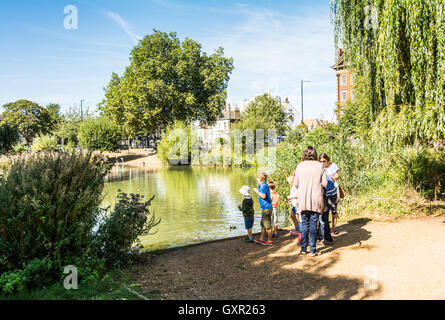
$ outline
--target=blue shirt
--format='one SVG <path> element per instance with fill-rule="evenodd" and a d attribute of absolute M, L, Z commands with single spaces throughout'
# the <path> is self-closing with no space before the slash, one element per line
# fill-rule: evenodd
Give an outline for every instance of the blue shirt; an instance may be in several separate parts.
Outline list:
<path fill-rule="evenodd" d="M 270 190 L 266 182 L 262 182 L 258 187 L 259 192 L 266 195 L 266 198 L 264 199 L 259 196 L 259 200 L 260 206 L 262 210 L 271 209 L 272 209 L 272 201 L 270 195 Z"/>
<path fill-rule="evenodd" d="M 337 193 L 337 189 L 335 183 L 332 179 L 330 175 L 328 174 L 326 174 L 327 182 L 328 182 L 326 188 L 326 195 L 329 196 L 333 195 Z"/>

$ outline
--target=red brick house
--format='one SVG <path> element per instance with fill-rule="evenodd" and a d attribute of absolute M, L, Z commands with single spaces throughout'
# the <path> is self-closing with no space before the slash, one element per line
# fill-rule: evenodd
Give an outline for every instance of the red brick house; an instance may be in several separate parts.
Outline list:
<path fill-rule="evenodd" d="M 337 60 L 335 64 L 331 68 L 335 70 L 336 72 L 337 105 L 338 111 L 337 118 L 340 118 L 341 107 L 345 107 L 347 102 L 348 101 L 353 99 L 353 84 L 352 73 L 348 69 L 348 64 L 345 59 L 345 52 L 340 48 L 337 53 Z"/>

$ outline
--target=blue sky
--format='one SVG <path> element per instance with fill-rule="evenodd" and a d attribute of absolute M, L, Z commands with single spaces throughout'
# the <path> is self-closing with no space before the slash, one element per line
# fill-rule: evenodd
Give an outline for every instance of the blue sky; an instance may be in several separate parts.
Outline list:
<path fill-rule="evenodd" d="M 130 51 L 140 38 L 156 29 L 167 32 L 175 31 L 181 39 L 189 37 L 202 43 L 204 51 L 211 53 L 219 46 L 224 47 L 226 55 L 234 58 L 235 68 L 228 86 L 228 101 L 238 103 L 255 95 L 267 92 L 289 98 L 295 108 L 300 109 L 300 79 L 313 81 L 305 86 L 305 118 L 323 117 L 328 120 L 332 119 L 336 96 L 335 87 L 335 72 L 330 68 L 335 59 L 333 28 L 330 22 L 329 0 L 300 1 L 296 0 L 253 1 L 209 0 L 205 1 L 153 0 L 22 0 L 18 1 L 2 0 L 0 6 L 0 105 L 23 98 L 45 105 L 52 102 L 61 104 L 63 111 L 85 99 L 84 105 L 93 111 L 103 98 L 103 89 L 107 84 L 113 71 L 122 74 L 129 61 Z M 64 29 L 64 7 L 73 4 L 78 10 L 78 30 L 68 30 Z"/>

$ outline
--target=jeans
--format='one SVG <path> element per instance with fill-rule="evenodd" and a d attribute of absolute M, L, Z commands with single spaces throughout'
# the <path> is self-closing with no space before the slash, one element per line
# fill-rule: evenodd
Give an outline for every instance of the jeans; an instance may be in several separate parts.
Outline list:
<path fill-rule="evenodd" d="M 318 237 L 319 240 L 325 240 L 330 242 L 334 242 L 331 235 L 331 231 L 329 221 L 329 210 L 328 212 L 321 214 L 319 218 L 319 222 Z"/>
<path fill-rule="evenodd" d="M 308 245 L 308 241 L 309 239 L 310 252 L 315 254 L 316 250 L 317 230 L 317 223 L 319 219 L 319 213 L 311 211 L 304 211 L 301 213 L 302 221 L 302 232 L 301 251 L 305 253 Z"/>

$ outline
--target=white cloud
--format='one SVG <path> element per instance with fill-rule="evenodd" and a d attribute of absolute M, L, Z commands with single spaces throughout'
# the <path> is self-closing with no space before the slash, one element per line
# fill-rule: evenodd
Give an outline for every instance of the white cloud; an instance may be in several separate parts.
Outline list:
<path fill-rule="evenodd" d="M 136 45 L 142 38 L 141 36 L 132 31 L 132 27 L 118 14 L 114 12 L 104 10 L 105 14 L 121 27 L 130 38 L 132 42 Z"/>
<path fill-rule="evenodd" d="M 220 46 L 225 47 L 225 54 L 234 58 L 235 67 L 229 86 L 229 99 L 239 101 L 259 93 L 270 92 L 283 97 L 289 97 L 294 106 L 298 108 L 301 104 L 300 93 L 300 80 L 312 80 L 310 84 L 305 84 L 304 91 L 305 117 L 317 117 L 321 114 L 330 119 L 334 108 L 335 100 L 335 72 L 329 67 L 334 64 L 335 54 L 333 42 L 333 31 L 328 14 L 322 13 L 311 17 L 280 13 L 263 9 L 251 9 L 245 6 L 239 6 L 241 12 L 245 18 L 243 22 L 205 42 L 214 48 Z"/>

